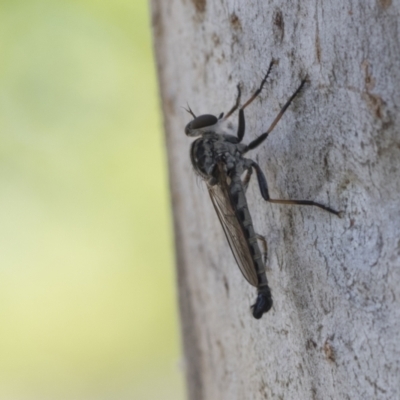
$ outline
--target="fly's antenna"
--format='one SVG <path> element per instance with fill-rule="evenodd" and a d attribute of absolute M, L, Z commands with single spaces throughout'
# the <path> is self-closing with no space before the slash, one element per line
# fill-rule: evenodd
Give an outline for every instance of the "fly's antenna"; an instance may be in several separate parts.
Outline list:
<path fill-rule="evenodd" d="M 193 118 L 196 118 L 196 116 L 191 109 L 188 103 L 187 104 L 187 108 L 183 107 L 182 108 L 187 112 L 192 115 Z"/>

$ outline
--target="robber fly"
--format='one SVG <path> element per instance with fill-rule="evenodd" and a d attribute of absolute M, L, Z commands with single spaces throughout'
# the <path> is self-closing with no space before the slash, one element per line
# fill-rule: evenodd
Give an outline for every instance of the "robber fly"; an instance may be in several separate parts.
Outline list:
<path fill-rule="evenodd" d="M 253 169 L 256 173 L 261 194 L 264 199 L 271 203 L 316 206 L 340 217 L 340 213 L 322 204 L 306 200 L 287 200 L 270 198 L 266 179 L 261 169 L 257 163 L 250 159 L 243 157 L 245 153 L 259 146 L 269 135 L 293 100 L 304 86 L 306 79 L 303 80 L 297 89 L 282 108 L 266 132 L 261 135 L 247 145 L 241 143 L 245 132 L 244 109 L 253 102 L 262 90 L 275 62 L 271 61 L 268 70 L 259 87 L 254 94 L 240 107 L 241 90 L 239 84 L 237 88 L 238 92 L 235 104 L 225 116 L 223 112 L 218 117 L 208 114 L 196 116 L 189 107 L 186 111 L 192 115 L 193 120 L 186 125 L 185 130 L 186 135 L 192 137 L 200 137 L 192 143 L 190 153 L 191 162 L 197 174 L 206 182 L 211 199 L 233 254 L 240 269 L 245 278 L 249 283 L 257 288 L 258 294 L 255 303 L 252 307 L 254 318 L 260 319 L 264 313 L 269 311 L 273 303 L 272 297 L 265 271 L 267 246 L 262 236 L 255 233 L 245 194 Z M 233 114 L 239 108 L 237 136 L 229 135 L 223 125 L 227 118 Z M 264 246 L 264 260 L 258 244 L 258 240 L 263 240 Z"/>

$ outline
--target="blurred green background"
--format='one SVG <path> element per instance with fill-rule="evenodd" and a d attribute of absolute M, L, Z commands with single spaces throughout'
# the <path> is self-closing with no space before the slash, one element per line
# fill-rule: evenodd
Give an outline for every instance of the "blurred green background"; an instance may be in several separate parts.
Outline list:
<path fill-rule="evenodd" d="M 151 39 L 148 4 L 146 0 L 79 0 L 73 1 L 1 0 L 0 5 L 0 373 L 0 400 L 113 399 L 184 399 L 183 381 L 180 362 L 174 278 L 171 225 L 168 198 L 166 159 L 161 126 Z"/>

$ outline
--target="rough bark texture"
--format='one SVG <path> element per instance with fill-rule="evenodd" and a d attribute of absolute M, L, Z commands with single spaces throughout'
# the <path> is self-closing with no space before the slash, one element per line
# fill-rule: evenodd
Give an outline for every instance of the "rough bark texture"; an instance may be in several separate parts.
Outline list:
<path fill-rule="evenodd" d="M 399 0 L 316 0 L 276 1 L 255 0 L 243 2 L 231 0 L 152 0 L 154 34 L 168 151 L 178 266 L 179 297 L 189 397 L 193 399 L 400 399 L 400 65 Z M 191 117 L 180 107 L 189 103 L 196 114 L 226 112 L 234 103 L 237 83 L 242 83 L 244 101 L 259 84 L 272 58 L 279 60 L 262 94 L 246 111 L 245 144 L 264 131 L 304 76 L 308 75 L 310 84 L 290 107 L 267 141 L 248 155 L 259 163 L 267 178 L 272 197 L 312 199 L 345 211 L 344 219 L 340 219 L 313 207 L 271 205 L 262 200 L 254 177 L 247 193 L 256 231 L 266 236 L 269 247 L 269 269 L 267 273 L 274 299 L 274 308 L 258 321 L 251 316 L 249 308 L 257 293 L 242 277 L 230 251 L 204 184 L 195 176 L 189 161 L 190 139 L 184 135 L 184 127 Z"/>

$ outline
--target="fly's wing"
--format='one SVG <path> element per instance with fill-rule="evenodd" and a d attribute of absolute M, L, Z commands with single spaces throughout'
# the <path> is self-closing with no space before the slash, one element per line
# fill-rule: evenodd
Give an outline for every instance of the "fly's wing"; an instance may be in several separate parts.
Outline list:
<path fill-rule="evenodd" d="M 241 271 L 246 280 L 252 285 L 256 287 L 258 286 L 258 280 L 256 271 L 246 238 L 243 232 L 242 227 L 237 218 L 229 196 L 229 189 L 227 181 L 227 176 L 222 164 L 219 164 L 217 168 L 218 176 L 218 183 L 212 186 L 208 184 L 208 190 L 213 204 L 226 236 L 232 252 Z"/>

